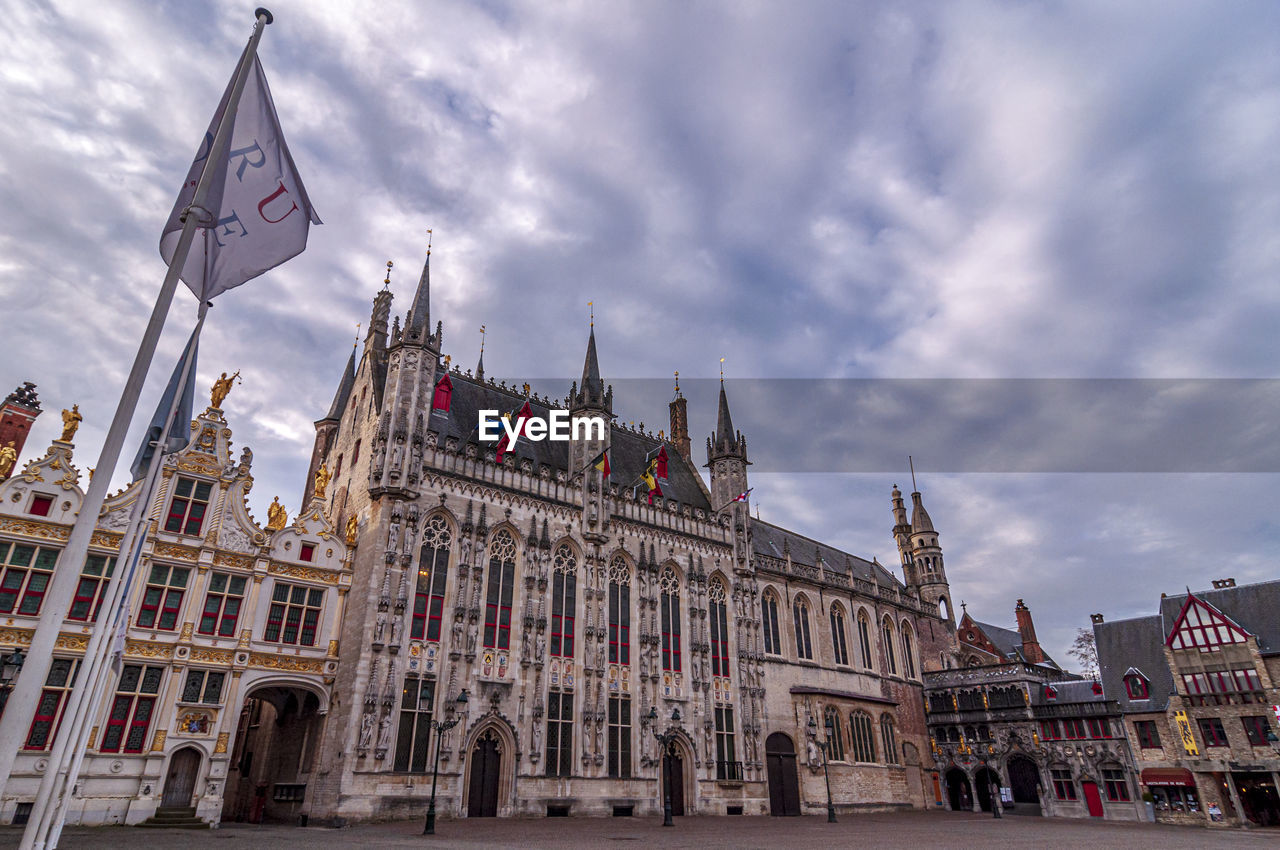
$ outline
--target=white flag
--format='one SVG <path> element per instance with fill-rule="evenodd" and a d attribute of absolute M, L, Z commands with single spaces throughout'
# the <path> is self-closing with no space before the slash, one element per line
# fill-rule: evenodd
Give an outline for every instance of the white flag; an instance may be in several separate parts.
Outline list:
<path fill-rule="evenodd" d="M 304 251 L 310 223 L 322 223 L 312 208 L 281 131 L 263 69 L 256 55 L 235 114 L 227 153 L 215 167 L 205 205 L 208 215 L 193 211 L 212 226 L 199 228 L 180 277 L 203 302 L 259 275 Z M 234 85 L 234 74 L 187 176 L 160 240 L 160 253 L 167 262 L 171 262 L 182 230 L 181 215 L 191 204 Z"/>

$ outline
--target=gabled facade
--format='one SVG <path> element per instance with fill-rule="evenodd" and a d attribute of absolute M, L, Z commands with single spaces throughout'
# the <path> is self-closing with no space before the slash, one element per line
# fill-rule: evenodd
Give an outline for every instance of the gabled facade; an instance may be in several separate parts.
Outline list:
<path fill-rule="evenodd" d="M 1237 586 L 1233 579 L 1215 580 L 1213 589 L 1161 597 L 1158 615 L 1110 622 L 1094 614 L 1094 630 L 1106 695 L 1119 703 L 1144 787 L 1161 821 L 1210 826 L 1280 825 L 1280 744 L 1277 740 L 1277 708 L 1280 703 L 1280 581 Z"/>
<path fill-rule="evenodd" d="M 298 808 L 287 788 L 305 787 L 313 767 L 315 735 L 331 702 L 331 683 L 337 667 L 337 634 L 350 577 L 348 549 L 315 502 L 295 520 L 264 529 L 249 514 L 245 500 L 253 482 L 251 450 L 233 454 L 230 429 L 221 409 L 210 407 L 192 421 L 189 448 L 165 458 L 129 606 L 129 623 L 120 666 L 96 706 L 79 788 L 70 813 L 70 823 L 140 823 L 166 808 L 188 819 L 216 823 L 220 818 L 289 817 Z M 141 488 L 138 481 L 106 499 L 85 563 L 72 565 L 57 560 L 84 497 L 72 442 L 56 441 L 0 487 L 0 653 L 28 646 L 39 617 L 62 617 L 63 627 L 43 694 L 23 740 L 0 806 L 0 818 L 7 823 L 29 810 L 108 582 L 120 571 L 118 546 Z M 69 611 L 48 611 L 43 592 L 55 570 L 77 569 L 82 577 Z"/>

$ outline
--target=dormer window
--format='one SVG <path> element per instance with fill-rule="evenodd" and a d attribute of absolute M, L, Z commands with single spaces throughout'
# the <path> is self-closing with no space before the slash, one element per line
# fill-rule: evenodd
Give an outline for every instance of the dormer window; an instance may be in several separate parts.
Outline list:
<path fill-rule="evenodd" d="M 451 380 L 447 372 L 435 386 L 432 407 L 433 412 L 437 412 L 445 414 L 449 412 L 451 404 L 451 398 L 453 389 Z"/>
<path fill-rule="evenodd" d="M 35 495 L 32 499 L 29 511 L 30 514 L 36 516 L 48 516 L 51 510 L 53 503 L 53 497 L 45 495 Z"/>
<path fill-rule="evenodd" d="M 303 561 L 310 562 L 314 560 L 315 548 L 315 543 L 302 543 L 300 549 L 299 558 Z"/>
<path fill-rule="evenodd" d="M 1144 700 L 1149 698 L 1149 690 L 1147 681 L 1139 674 L 1132 673 L 1125 676 L 1124 682 L 1128 698 L 1132 700 Z"/>
<path fill-rule="evenodd" d="M 1051 685 L 1046 685 L 1044 689 L 1044 697 L 1049 700 L 1056 699 L 1058 695 L 1057 689 Z"/>

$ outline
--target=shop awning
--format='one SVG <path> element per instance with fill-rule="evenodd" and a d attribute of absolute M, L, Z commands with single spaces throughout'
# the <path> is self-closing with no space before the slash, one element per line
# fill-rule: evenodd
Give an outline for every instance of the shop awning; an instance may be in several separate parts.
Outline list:
<path fill-rule="evenodd" d="M 1142 784 L 1149 786 L 1195 786 L 1195 781 L 1190 771 L 1182 768 L 1149 768 L 1142 770 L 1140 780 Z"/>

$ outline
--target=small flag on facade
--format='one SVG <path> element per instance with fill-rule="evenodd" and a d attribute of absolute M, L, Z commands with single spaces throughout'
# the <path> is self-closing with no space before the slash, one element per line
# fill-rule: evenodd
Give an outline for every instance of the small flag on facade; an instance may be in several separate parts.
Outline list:
<path fill-rule="evenodd" d="M 511 450 L 514 444 L 504 427 L 503 432 L 497 444 L 496 451 L 496 462 L 501 464 L 506 452 Z M 512 429 L 518 440 L 522 423 L 532 415 L 532 408 L 527 400 L 515 415 L 515 424 Z M 503 419 L 510 421 L 511 414 L 503 415 Z"/>
<path fill-rule="evenodd" d="M 657 467 L 657 458 L 652 458 L 649 462 L 645 470 L 641 475 L 641 479 L 648 489 L 648 503 L 651 507 L 655 496 L 663 496 L 662 491 L 655 476 L 655 472 Z"/>
<path fill-rule="evenodd" d="M 747 501 L 749 495 L 754 488 L 749 488 L 736 497 L 733 501 L 736 502 L 742 502 Z"/>
<path fill-rule="evenodd" d="M 591 463 L 593 467 L 602 472 L 602 477 L 607 479 L 610 474 L 610 468 L 608 454 L 608 448 L 599 454 Z"/>
<path fill-rule="evenodd" d="M 185 448 L 189 441 L 194 400 L 199 327 L 192 334 L 173 372 L 145 434 L 141 445 L 130 469 L 135 481 L 144 476 L 164 430 L 164 421 L 178 389 L 185 363 L 190 361 L 186 383 L 164 446 L 164 452 L 170 454 Z"/>
<path fill-rule="evenodd" d="M 180 276 L 202 303 L 249 280 L 301 253 L 306 247 L 309 225 L 321 223 L 309 200 L 283 136 L 263 68 L 255 55 L 236 111 L 226 119 L 233 121 L 227 155 L 216 163 L 204 209 L 191 212 L 203 218 Z M 160 239 L 160 253 L 167 263 L 173 260 L 183 226 L 183 216 L 192 202 L 236 82 L 233 75 L 194 159 Z"/>

